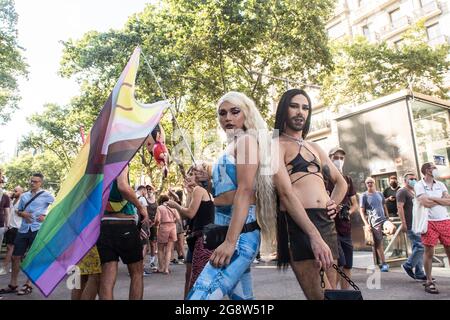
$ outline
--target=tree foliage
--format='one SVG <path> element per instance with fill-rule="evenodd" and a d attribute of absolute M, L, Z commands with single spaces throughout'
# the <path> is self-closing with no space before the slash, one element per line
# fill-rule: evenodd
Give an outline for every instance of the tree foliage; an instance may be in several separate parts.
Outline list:
<path fill-rule="evenodd" d="M 19 99 L 17 82 L 19 77 L 27 75 L 27 66 L 22 55 L 22 51 L 17 42 L 18 33 L 16 28 L 18 16 L 14 8 L 14 0 L 0 0 L 0 122 L 4 123 L 10 119 L 11 112 L 17 108 L 17 103 Z"/>
<path fill-rule="evenodd" d="M 284 82 L 262 76 L 266 74 L 296 79 L 300 82 L 315 82 L 330 66 L 331 59 L 324 26 L 333 8 L 333 1 L 327 0 L 264 1 L 258 0 L 235 1 L 225 0 L 207 0 L 199 2 L 184 0 L 168 0 L 158 6 L 148 5 L 142 12 L 130 17 L 123 29 L 104 32 L 89 31 L 81 39 L 64 41 L 64 52 L 59 73 L 65 77 L 76 77 L 83 87 L 81 95 L 73 100 L 68 115 L 77 112 L 84 117 L 87 129 L 93 123 L 135 46 L 140 45 L 144 53 L 138 75 L 136 96 L 139 100 L 149 102 L 164 98 L 147 64 L 151 66 L 167 97 L 171 101 L 175 115 L 187 136 L 195 132 L 208 132 L 217 126 L 215 104 L 219 97 L 229 90 L 240 90 L 253 98 L 264 115 L 268 115 L 270 99 L 269 90 L 272 86 L 284 89 Z M 161 181 L 160 171 L 148 160 L 150 156 L 146 151 L 140 151 L 132 164 L 136 172 L 143 172 L 152 177 L 152 181 Z M 162 121 L 167 137 L 171 137 L 176 126 L 168 111 Z M 180 182 L 179 170 L 173 162 L 166 184 L 174 185 Z M 38 137 L 27 137 L 26 146 L 39 146 L 38 141 L 43 141 Z M 206 146 L 212 137 L 206 136 L 201 137 L 202 146 Z M 64 152 L 53 148 L 59 159 L 65 159 Z M 167 140 L 170 149 L 182 140 Z M 43 133 L 55 134 L 46 128 Z M 76 134 L 73 129 L 68 135 Z"/>
<path fill-rule="evenodd" d="M 77 112 L 73 107 L 64 107 L 53 104 L 47 104 L 42 113 L 32 115 L 27 121 L 36 128 L 31 133 L 23 138 L 20 145 L 22 149 L 31 149 L 38 152 L 42 152 L 46 151 L 52 153 L 64 168 L 69 168 L 73 159 L 78 153 L 82 142 L 81 140 L 80 127 L 86 123 L 90 123 L 90 116 L 85 112 Z"/>
<path fill-rule="evenodd" d="M 150 5 L 141 13 L 130 18 L 124 28 L 103 33 L 89 32 L 82 39 L 66 41 L 61 73 L 65 76 L 77 75 L 79 78 L 105 87 L 112 86 L 135 46 L 140 44 L 163 87 L 176 108 L 181 103 L 195 111 L 213 103 L 224 93 L 230 90 L 240 90 L 253 97 L 263 112 L 267 112 L 268 100 L 268 89 L 276 80 L 263 78 L 260 73 L 296 79 L 303 82 L 314 81 L 320 73 L 328 68 L 331 60 L 324 25 L 332 9 L 333 1 L 265 1 L 255 0 L 247 1 L 211 0 L 199 2 L 170 0 L 157 7 Z M 140 97 L 152 100 L 162 97 L 147 67 L 143 66 L 140 71 L 142 79 Z M 206 110 L 201 110 L 193 120 L 204 118 Z"/>
<path fill-rule="evenodd" d="M 359 37 L 352 41 L 348 40 L 334 43 L 332 49 L 334 60 L 334 68 L 333 72 L 324 77 L 322 90 L 321 94 L 326 105 L 335 106 L 352 103 L 358 104 L 404 89 L 411 89 L 415 91 L 444 98 L 448 98 L 447 94 L 448 90 L 443 84 L 445 74 L 450 71 L 450 62 L 447 58 L 450 52 L 450 47 L 447 43 L 433 48 L 428 45 L 423 21 L 419 23 L 408 31 L 399 45 L 395 46 L 385 42 L 377 43 L 370 43 L 363 37 Z"/>
<path fill-rule="evenodd" d="M 44 183 L 43 187 L 57 192 L 60 186 L 60 182 L 63 178 L 67 168 L 65 168 L 60 160 L 52 152 L 46 151 L 45 152 L 36 154 L 28 153 L 21 156 L 13 160 L 5 166 L 4 174 L 8 177 L 6 188 L 11 190 L 16 186 L 21 186 L 25 189 L 29 189 L 29 181 L 32 174 L 38 172 L 42 173 L 44 176 Z"/>

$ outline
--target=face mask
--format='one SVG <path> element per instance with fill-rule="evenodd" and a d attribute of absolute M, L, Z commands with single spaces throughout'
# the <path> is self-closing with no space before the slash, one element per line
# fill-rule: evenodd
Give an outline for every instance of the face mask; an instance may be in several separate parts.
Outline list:
<path fill-rule="evenodd" d="M 408 185 L 413 188 L 414 188 L 415 185 L 417 181 L 415 180 L 408 180 Z"/>
<path fill-rule="evenodd" d="M 432 172 L 432 176 L 435 178 L 439 177 L 438 176 L 438 169 L 433 169 Z"/>
<path fill-rule="evenodd" d="M 344 161 L 342 160 L 333 160 L 333 164 L 337 167 L 340 172 L 342 172 L 343 167 L 344 163 Z"/>

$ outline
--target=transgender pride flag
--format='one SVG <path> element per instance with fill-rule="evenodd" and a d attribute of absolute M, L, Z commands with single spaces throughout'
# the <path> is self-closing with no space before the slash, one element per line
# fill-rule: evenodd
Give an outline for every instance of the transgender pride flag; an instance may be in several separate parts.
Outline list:
<path fill-rule="evenodd" d="M 96 121 L 87 139 L 60 190 L 33 244 L 21 266 L 23 270 L 42 292 L 45 296 L 49 295 L 64 277 L 70 267 L 78 263 L 96 242 L 99 235 L 101 217 L 108 199 L 112 181 L 117 177 L 133 157 L 160 119 L 164 110 L 169 105 L 167 101 L 163 101 L 152 104 L 139 104 L 134 97 L 135 80 L 139 64 L 140 48 L 136 48 Z"/>

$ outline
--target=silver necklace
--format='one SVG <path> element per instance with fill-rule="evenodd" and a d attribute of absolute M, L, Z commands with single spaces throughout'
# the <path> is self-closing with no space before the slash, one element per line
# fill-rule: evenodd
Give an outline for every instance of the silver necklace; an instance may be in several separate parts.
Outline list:
<path fill-rule="evenodd" d="M 300 145 L 302 145 L 304 143 L 304 139 L 302 138 L 297 138 L 289 135 L 283 132 L 282 135 L 283 135 L 292 140 L 296 142 Z"/>

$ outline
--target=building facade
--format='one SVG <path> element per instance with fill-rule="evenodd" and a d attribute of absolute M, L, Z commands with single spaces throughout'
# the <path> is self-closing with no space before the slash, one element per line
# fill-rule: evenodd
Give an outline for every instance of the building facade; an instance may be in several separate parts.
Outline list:
<path fill-rule="evenodd" d="M 450 2 L 446 0 L 339 0 L 336 6 L 334 14 L 327 24 L 328 35 L 332 40 L 341 38 L 348 36 L 352 38 L 358 35 L 365 36 L 370 42 L 385 41 L 396 44 L 402 42 L 402 35 L 411 25 L 420 20 L 424 20 L 429 44 L 434 45 L 444 43 L 449 43 L 450 35 L 450 14 L 449 12 Z"/>

